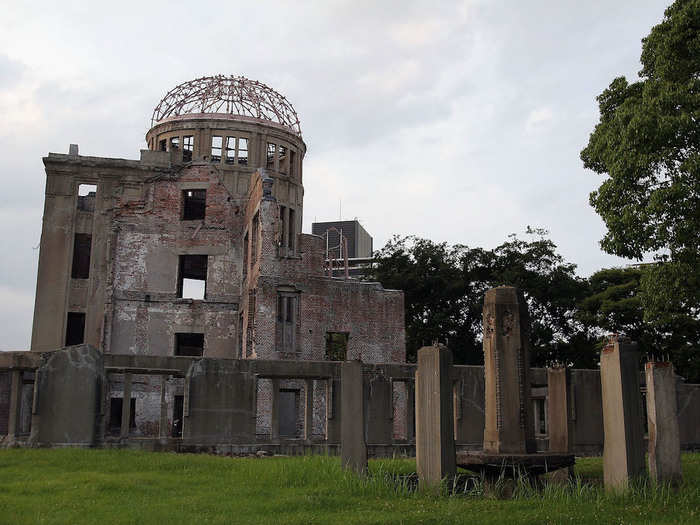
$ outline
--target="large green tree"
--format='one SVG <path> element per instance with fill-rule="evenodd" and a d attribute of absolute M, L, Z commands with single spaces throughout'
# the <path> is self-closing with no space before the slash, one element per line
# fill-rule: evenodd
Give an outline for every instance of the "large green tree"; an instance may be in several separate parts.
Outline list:
<path fill-rule="evenodd" d="M 654 325 L 657 331 L 675 330 L 680 338 L 674 349 L 677 367 L 688 369 L 700 356 L 700 177 L 700 0 L 677 0 L 665 12 L 664 18 L 642 41 L 641 68 L 638 81 L 630 82 L 624 77 L 617 77 L 599 97 L 600 120 L 581 154 L 584 166 L 607 177 L 590 196 L 590 202 L 607 226 L 607 232 L 601 242 L 602 248 L 609 253 L 639 260 L 652 255 L 657 264 L 645 267 L 640 275 L 639 296 L 645 321 Z"/>

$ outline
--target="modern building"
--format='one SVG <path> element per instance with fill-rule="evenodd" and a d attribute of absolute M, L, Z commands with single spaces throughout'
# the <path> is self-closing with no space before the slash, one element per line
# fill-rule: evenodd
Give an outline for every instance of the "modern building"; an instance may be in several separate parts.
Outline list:
<path fill-rule="evenodd" d="M 346 255 L 342 252 L 340 238 L 341 233 L 347 240 L 347 257 L 351 259 L 356 258 L 371 258 L 373 253 L 373 239 L 369 234 L 357 220 L 343 221 L 316 222 L 312 223 L 312 234 L 324 237 L 327 241 L 329 252 L 333 258 L 341 259 Z"/>
<path fill-rule="evenodd" d="M 369 363 L 400 363 L 405 361 L 403 292 L 383 289 L 380 284 L 330 278 L 324 274 L 325 241 L 316 235 L 302 234 L 304 160 L 306 148 L 297 114 L 285 97 L 261 83 L 241 77 L 217 76 L 196 79 L 173 88 L 156 106 L 139 161 L 79 155 L 78 145 L 71 145 L 68 154 L 51 153 L 43 159 L 47 178 L 31 348 L 39 352 L 87 342 L 107 354 L 286 360 L 360 359 Z M 148 408 L 160 404 L 160 384 L 134 382 L 135 431 L 147 433 L 158 411 Z M 123 387 L 117 380 L 111 386 L 113 425 L 120 419 Z M 278 387 L 288 393 L 288 405 L 296 411 L 303 386 L 283 383 Z M 182 402 L 181 387 L 174 379 L 175 407 L 169 413 L 173 425 Z M 365 251 L 368 236 L 358 223 L 354 234 Z M 258 402 L 264 407 L 272 386 L 262 386 Z M 259 423 L 261 434 L 270 430 L 269 412 Z"/>

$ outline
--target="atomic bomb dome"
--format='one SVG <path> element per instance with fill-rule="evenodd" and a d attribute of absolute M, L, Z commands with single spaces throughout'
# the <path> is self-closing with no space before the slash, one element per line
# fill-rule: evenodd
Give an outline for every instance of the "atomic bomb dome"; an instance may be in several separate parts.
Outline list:
<path fill-rule="evenodd" d="M 278 124 L 289 129 L 294 133 L 301 137 L 300 121 L 293 107 L 285 97 L 265 84 L 239 76 L 218 76 L 203 77 L 180 84 L 167 93 L 154 109 L 151 125 L 177 116 L 211 114 L 219 116 L 246 117 Z"/>

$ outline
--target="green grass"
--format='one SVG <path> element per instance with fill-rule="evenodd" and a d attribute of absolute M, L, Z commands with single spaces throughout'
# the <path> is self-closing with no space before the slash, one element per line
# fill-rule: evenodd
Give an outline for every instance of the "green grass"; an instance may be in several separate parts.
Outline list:
<path fill-rule="evenodd" d="M 679 489 L 643 485 L 624 495 L 608 495 L 601 489 L 602 465 L 600 458 L 580 459 L 577 463 L 578 482 L 565 486 L 549 484 L 540 492 L 525 485 L 516 486 L 513 499 L 499 499 L 489 491 L 485 496 L 479 483 L 458 495 L 423 494 L 412 490 L 410 483 L 390 481 L 398 476 L 415 472 L 414 460 L 386 460 L 370 462 L 371 476 L 362 480 L 340 469 L 338 458 L 312 456 L 291 458 L 279 457 L 258 459 L 111 450 L 48 449 L 0 451 L 0 523 L 17 524 L 31 523 L 72 524 L 82 523 L 119 524 L 154 523 L 160 524 L 241 523 L 541 523 L 700 523 L 700 454 L 683 455 L 685 481 Z"/>

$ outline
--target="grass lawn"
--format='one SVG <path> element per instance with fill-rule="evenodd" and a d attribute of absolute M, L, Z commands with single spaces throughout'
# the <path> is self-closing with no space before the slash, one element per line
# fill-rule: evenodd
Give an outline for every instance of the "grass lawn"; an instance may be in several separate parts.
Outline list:
<path fill-rule="evenodd" d="M 371 476 L 363 481 L 341 470 L 338 458 L 311 456 L 304 457 L 238 458 L 115 450 L 46 449 L 0 450 L 0 524 L 37 523 L 66 524 L 90 523 L 112 524 L 289 523 L 589 523 L 700 523 L 700 454 L 683 455 L 684 483 L 679 489 L 645 486 L 624 495 L 606 495 L 601 487 L 602 463 L 600 458 L 580 459 L 577 463 L 578 482 L 565 487 L 550 485 L 539 493 L 523 486 L 511 500 L 480 495 L 479 484 L 468 493 L 454 496 L 416 493 L 405 484 L 390 482 L 391 474 L 407 474 L 415 471 L 415 462 L 411 460 L 370 461 Z"/>

